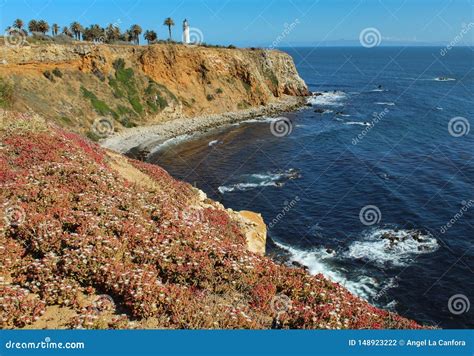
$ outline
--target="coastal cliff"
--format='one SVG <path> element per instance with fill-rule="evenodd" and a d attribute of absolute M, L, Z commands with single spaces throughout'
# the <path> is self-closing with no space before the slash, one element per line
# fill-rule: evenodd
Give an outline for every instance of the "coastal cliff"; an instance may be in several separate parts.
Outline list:
<path fill-rule="evenodd" d="M 159 44 L 148 46 L 134 46 L 75 44 L 65 45 L 44 44 L 16 47 L 0 46 L 0 79 L 12 87 L 11 99 L 5 106 L 18 111 L 33 111 L 65 127 L 88 134 L 90 138 L 98 139 L 90 127 L 98 117 L 108 117 L 114 121 L 114 130 L 161 123 L 175 119 L 231 112 L 277 103 L 286 97 L 304 96 L 309 94 L 307 87 L 298 74 L 292 59 L 288 54 L 274 50 L 212 48 L 171 44 Z"/>

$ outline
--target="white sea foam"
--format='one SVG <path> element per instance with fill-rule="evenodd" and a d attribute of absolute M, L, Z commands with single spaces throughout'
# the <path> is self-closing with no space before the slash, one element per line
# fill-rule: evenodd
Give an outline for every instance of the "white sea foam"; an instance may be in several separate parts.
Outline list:
<path fill-rule="evenodd" d="M 368 122 L 345 122 L 346 125 L 355 125 L 366 126 L 370 126 L 372 125 Z"/>
<path fill-rule="evenodd" d="M 193 137 L 194 136 L 189 134 L 185 134 L 172 138 L 171 138 L 159 144 L 151 149 L 149 155 L 151 155 L 170 146 L 176 145 Z"/>
<path fill-rule="evenodd" d="M 244 191 L 254 189 L 259 187 L 272 186 L 277 186 L 277 182 L 273 182 L 269 181 L 271 182 L 250 183 L 240 183 L 227 186 L 222 186 L 218 187 L 219 193 L 223 194 L 227 192 L 240 191 Z"/>
<path fill-rule="evenodd" d="M 221 142 L 218 140 L 213 140 L 209 142 L 208 145 L 210 147 L 211 147 L 218 144 L 219 143 Z"/>
<path fill-rule="evenodd" d="M 359 275 L 353 280 L 349 280 L 344 276 L 343 272 L 338 270 L 330 261 L 335 257 L 335 253 L 328 253 L 325 248 L 306 250 L 301 250 L 276 241 L 274 241 L 276 245 L 290 254 L 290 260 L 297 262 L 307 267 L 310 274 L 315 275 L 320 273 L 330 280 L 341 284 L 354 294 L 366 299 L 372 298 L 376 296 L 381 287 L 378 281 L 374 278 L 363 275 Z"/>
<path fill-rule="evenodd" d="M 218 189 L 221 194 L 228 192 L 239 191 L 245 191 L 250 190 L 261 187 L 266 187 L 270 186 L 279 187 L 283 186 L 287 181 L 292 179 L 296 179 L 300 177 L 299 173 L 294 169 L 290 169 L 282 172 L 271 172 L 263 173 L 247 174 L 240 177 L 243 182 L 227 185 L 219 186 Z"/>
<path fill-rule="evenodd" d="M 397 301 L 393 300 L 391 301 L 384 306 L 384 309 L 389 310 L 393 312 L 396 312 Z"/>
<path fill-rule="evenodd" d="M 432 80 L 437 81 L 443 81 L 441 82 L 448 81 L 453 81 L 457 80 L 455 78 L 443 77 L 435 77 L 437 78 L 433 78 Z"/>
<path fill-rule="evenodd" d="M 391 102 L 377 102 L 374 104 L 378 105 L 393 106 L 395 106 L 395 103 Z"/>
<path fill-rule="evenodd" d="M 341 106 L 344 104 L 340 102 L 344 100 L 348 97 L 347 96 L 346 93 L 342 91 L 337 91 L 333 92 L 328 92 L 318 93 L 318 95 L 314 95 L 308 99 L 308 103 L 309 103 L 316 106 Z"/>
<path fill-rule="evenodd" d="M 281 119 L 280 117 L 268 117 L 264 116 L 266 117 L 261 117 L 250 119 L 245 120 L 241 121 L 238 123 L 236 124 L 239 125 L 245 123 L 269 123 L 277 121 Z"/>
<path fill-rule="evenodd" d="M 356 241 L 351 244 L 347 252 L 347 257 L 366 260 L 382 267 L 387 264 L 395 266 L 405 266 L 410 264 L 415 256 L 421 254 L 432 253 L 438 249 L 439 245 L 436 239 L 428 233 L 424 234 L 414 230 L 396 230 L 388 229 L 378 229 L 368 232 L 361 241 Z M 387 237 L 392 236 L 392 241 Z"/>

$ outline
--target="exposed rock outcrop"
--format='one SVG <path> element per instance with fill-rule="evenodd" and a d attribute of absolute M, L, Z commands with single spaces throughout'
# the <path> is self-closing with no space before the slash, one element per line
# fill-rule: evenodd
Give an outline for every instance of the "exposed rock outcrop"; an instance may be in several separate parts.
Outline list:
<path fill-rule="evenodd" d="M 195 206 L 199 209 L 213 208 L 223 211 L 230 216 L 231 219 L 237 223 L 241 231 L 245 236 L 247 244 L 247 250 L 258 254 L 262 256 L 265 255 L 266 248 L 267 229 L 266 225 L 261 215 L 261 214 L 250 211 L 243 211 L 237 212 L 231 209 L 227 209 L 220 203 L 209 199 L 203 191 L 195 188 L 195 192 L 197 197 Z"/>
<path fill-rule="evenodd" d="M 248 250 L 261 255 L 265 255 L 265 249 L 267 233 L 267 229 L 261 214 L 249 211 L 242 211 L 238 213 L 242 221 L 242 227 L 246 237 Z"/>

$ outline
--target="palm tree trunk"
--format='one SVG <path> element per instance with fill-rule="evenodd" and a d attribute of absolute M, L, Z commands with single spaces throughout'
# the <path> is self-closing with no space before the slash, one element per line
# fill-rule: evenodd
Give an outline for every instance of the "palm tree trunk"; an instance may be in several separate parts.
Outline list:
<path fill-rule="evenodd" d="M 172 37 L 171 32 L 171 25 L 168 25 L 169 29 L 169 38 L 170 42 L 172 38 L 171 35 Z"/>

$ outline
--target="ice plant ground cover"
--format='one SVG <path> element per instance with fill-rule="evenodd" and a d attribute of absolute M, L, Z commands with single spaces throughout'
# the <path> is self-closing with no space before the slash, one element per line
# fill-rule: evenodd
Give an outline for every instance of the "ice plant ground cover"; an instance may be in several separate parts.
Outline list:
<path fill-rule="evenodd" d="M 389 312 L 381 310 L 352 295 L 343 287 L 326 279 L 321 275 L 311 276 L 302 269 L 279 265 L 266 258 L 247 251 L 245 237 L 239 226 L 221 206 L 212 202 L 200 205 L 197 191 L 188 184 L 176 180 L 160 167 L 122 158 L 130 168 L 137 170 L 153 183 L 146 185 L 127 179 L 115 168 L 112 155 L 86 139 L 47 123 L 34 115 L 3 113 L 0 124 L 0 203 L 2 218 L 0 222 L 0 328 L 40 327 L 42 319 L 64 315 L 58 327 L 83 328 L 272 328 L 421 328 L 416 323 Z"/>

